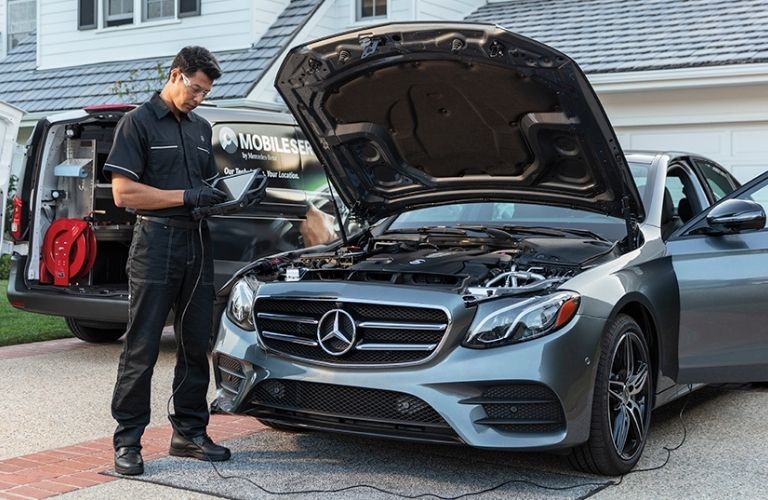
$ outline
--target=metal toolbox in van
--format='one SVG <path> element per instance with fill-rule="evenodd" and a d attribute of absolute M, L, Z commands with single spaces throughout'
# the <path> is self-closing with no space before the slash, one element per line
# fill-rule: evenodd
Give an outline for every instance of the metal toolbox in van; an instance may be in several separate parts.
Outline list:
<path fill-rule="evenodd" d="M 21 226 L 15 234 L 8 292 L 9 300 L 15 307 L 34 312 L 63 316 L 74 335 L 86 341 L 99 342 L 113 341 L 121 336 L 128 316 L 128 288 L 125 268 L 136 215 L 115 206 L 112 199 L 110 179 L 103 167 L 111 147 L 115 125 L 132 106 L 105 105 L 57 115 L 41 120 L 36 126 L 28 143 L 22 176 L 19 205 Z M 225 175 L 261 168 L 268 174 L 268 186 L 265 198 L 259 205 L 237 214 L 211 217 L 208 222 L 213 242 L 214 284 L 217 288 L 245 264 L 259 257 L 302 247 L 299 229 L 309 202 L 330 214 L 334 211 L 330 192 L 323 169 L 301 131 L 288 114 L 252 110 L 201 106 L 196 112 L 211 122 L 213 129 L 213 151 L 219 171 Z M 61 220 L 86 221 L 95 239 L 95 257 L 87 272 L 52 280 L 44 247 L 47 232 Z"/>

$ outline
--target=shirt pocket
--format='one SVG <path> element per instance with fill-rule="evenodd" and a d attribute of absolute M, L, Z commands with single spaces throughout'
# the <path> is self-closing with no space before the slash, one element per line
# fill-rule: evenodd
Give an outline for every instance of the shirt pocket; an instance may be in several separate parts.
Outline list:
<path fill-rule="evenodd" d="M 167 179 L 170 174 L 177 168 L 180 161 L 181 149 L 177 144 L 160 143 L 151 145 L 150 146 L 148 167 L 151 176 L 159 180 Z"/>

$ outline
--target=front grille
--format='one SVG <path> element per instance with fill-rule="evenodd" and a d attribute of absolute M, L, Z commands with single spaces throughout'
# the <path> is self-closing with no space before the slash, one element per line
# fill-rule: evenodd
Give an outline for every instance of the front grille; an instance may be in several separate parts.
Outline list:
<path fill-rule="evenodd" d="M 241 365 L 239 361 L 224 355 L 219 355 L 217 361 L 217 366 L 219 374 L 220 386 L 227 391 L 236 395 L 239 391 L 245 378 L 245 376 Z"/>
<path fill-rule="evenodd" d="M 253 388 L 247 400 L 252 406 L 247 413 L 266 420 L 332 430 L 435 442 L 457 442 L 458 438 L 450 427 L 437 412 L 424 401 L 414 396 L 399 392 L 293 380 L 272 379 L 261 382 Z"/>
<path fill-rule="evenodd" d="M 342 365 L 372 365 L 414 363 L 425 359 L 431 355 L 442 340 L 448 328 L 449 318 L 443 310 L 435 308 L 361 302 L 258 298 L 255 304 L 255 316 L 257 329 L 264 344 L 272 350 L 288 355 L 312 361 Z M 339 310 L 349 315 L 354 323 L 356 338 L 353 346 L 342 354 L 348 344 L 334 338 L 323 340 L 322 346 L 317 332 L 323 317 L 331 310 Z M 343 333 L 351 339 L 351 329 L 345 322 L 342 329 L 348 329 Z"/>
<path fill-rule="evenodd" d="M 557 396 L 547 387 L 543 385 L 530 383 L 523 383 L 499 386 L 495 386 L 485 389 L 480 397 L 463 400 L 463 404 L 477 404 L 481 405 L 486 414 L 486 418 L 478 419 L 476 423 L 491 426 L 500 430 L 523 433 L 535 433 L 556 432 L 565 429 L 565 419 L 563 411 Z"/>

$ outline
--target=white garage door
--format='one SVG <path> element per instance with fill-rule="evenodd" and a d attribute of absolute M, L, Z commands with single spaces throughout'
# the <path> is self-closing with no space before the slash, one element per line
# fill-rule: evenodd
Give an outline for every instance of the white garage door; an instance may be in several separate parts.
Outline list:
<path fill-rule="evenodd" d="M 749 122 L 747 123 L 729 123 L 698 125 L 637 127 L 616 127 L 616 133 L 624 150 L 670 150 L 692 152 L 711 158 L 723 166 L 743 183 L 768 169 L 768 122 Z"/>

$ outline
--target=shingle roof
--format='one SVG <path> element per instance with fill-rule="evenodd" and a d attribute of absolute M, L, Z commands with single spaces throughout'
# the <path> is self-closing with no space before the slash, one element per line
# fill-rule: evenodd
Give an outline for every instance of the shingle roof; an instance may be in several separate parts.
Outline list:
<path fill-rule="evenodd" d="M 467 17 L 468 21 L 495 23 L 556 48 L 570 56 L 588 73 L 603 73 L 766 62 L 768 58 L 768 2 L 764 0 L 517 0 L 486 4 Z"/>
<path fill-rule="evenodd" d="M 170 65 L 172 57 L 109 62 L 81 66 L 44 70 L 36 70 L 36 37 L 32 35 L 25 39 L 4 58 L 0 60 L 0 98 L 28 112 L 70 110 L 92 104 L 141 102 L 147 99 L 151 93 L 162 86 L 161 77 Z M 269 67 L 322 2 L 322 0 L 291 0 L 289 4 L 258 42 L 248 49 L 220 52 L 215 53 L 225 74 L 217 81 L 210 100 L 240 98 L 245 97 Z"/>

